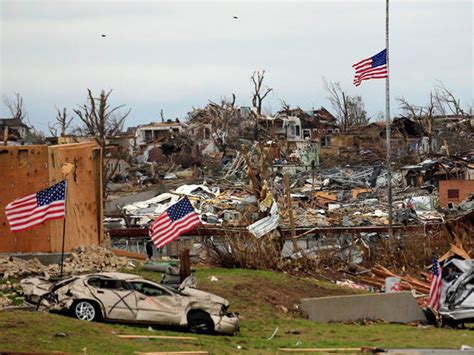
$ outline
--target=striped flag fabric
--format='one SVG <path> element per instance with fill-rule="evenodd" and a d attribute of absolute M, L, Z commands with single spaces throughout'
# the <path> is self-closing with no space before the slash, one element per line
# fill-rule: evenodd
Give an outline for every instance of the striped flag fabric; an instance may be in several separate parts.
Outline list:
<path fill-rule="evenodd" d="M 387 78 L 388 76 L 386 49 L 385 49 L 373 56 L 365 59 L 358 62 L 352 66 L 355 70 L 355 74 L 353 82 L 355 86 L 359 86 L 363 80 Z"/>
<path fill-rule="evenodd" d="M 199 216 L 194 209 L 187 197 L 184 197 L 176 203 L 168 208 L 161 214 L 158 217 L 151 225 L 149 231 L 151 239 L 157 248 L 161 248 L 176 239 L 182 234 L 192 229 L 197 225 L 201 224 Z"/>
<path fill-rule="evenodd" d="M 438 310 L 441 296 L 442 276 L 441 278 L 442 269 L 436 256 L 433 256 L 432 277 L 430 286 L 429 301 L 429 307 L 435 310 Z"/>
<path fill-rule="evenodd" d="M 65 217 L 66 203 L 66 179 L 58 183 L 38 192 L 19 198 L 8 204 L 4 210 L 12 232 L 17 232 L 32 228 L 49 220 L 61 218 Z"/>

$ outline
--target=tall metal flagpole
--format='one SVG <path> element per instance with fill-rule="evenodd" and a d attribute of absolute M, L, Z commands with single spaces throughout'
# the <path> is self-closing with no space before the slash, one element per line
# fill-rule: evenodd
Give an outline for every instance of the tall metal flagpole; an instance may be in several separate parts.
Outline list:
<path fill-rule="evenodd" d="M 386 63 L 387 67 L 386 88 L 386 128 L 387 162 L 387 170 L 388 192 L 388 209 L 389 229 L 389 233 L 390 237 L 393 237 L 393 221 L 392 198 L 392 184 L 391 161 L 391 135 L 390 102 L 390 90 L 389 79 L 390 75 L 389 56 L 389 0 L 386 0 Z"/>

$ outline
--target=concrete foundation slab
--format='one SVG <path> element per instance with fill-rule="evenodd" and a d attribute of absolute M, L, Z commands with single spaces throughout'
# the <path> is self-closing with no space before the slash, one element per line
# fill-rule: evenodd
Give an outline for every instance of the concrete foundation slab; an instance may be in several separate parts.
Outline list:
<path fill-rule="evenodd" d="M 368 294 L 356 295 L 301 299 L 301 304 L 302 308 L 308 315 L 310 320 L 318 322 L 328 322 L 355 321 L 361 319 L 382 319 L 388 322 L 404 323 L 425 320 L 423 312 L 410 292 L 397 292 L 395 293 L 390 293 Z"/>

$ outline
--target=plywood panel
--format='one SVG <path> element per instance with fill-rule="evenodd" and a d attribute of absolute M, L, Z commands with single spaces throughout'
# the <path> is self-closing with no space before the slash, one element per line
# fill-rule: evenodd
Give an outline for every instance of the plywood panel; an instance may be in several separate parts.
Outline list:
<path fill-rule="evenodd" d="M 77 246 L 98 245 L 102 237 L 102 195 L 100 189 L 100 163 L 96 160 L 101 158 L 95 143 L 82 143 L 78 144 L 61 145 L 49 147 L 48 155 L 50 168 L 50 184 L 56 183 L 63 179 L 61 172 L 61 167 L 68 162 L 76 167 L 68 179 L 65 248 L 66 252 Z M 61 252 L 63 229 L 63 220 L 51 221 L 51 248 L 53 252 Z"/>
<path fill-rule="evenodd" d="M 50 232 L 48 224 L 43 225 L 29 230 L 15 233 L 11 233 L 5 215 L 5 206 L 10 202 L 21 196 L 36 192 L 47 187 L 49 183 L 48 174 L 48 153 L 47 146 L 24 146 L 0 147 L 0 253 L 19 252 L 50 252 Z"/>

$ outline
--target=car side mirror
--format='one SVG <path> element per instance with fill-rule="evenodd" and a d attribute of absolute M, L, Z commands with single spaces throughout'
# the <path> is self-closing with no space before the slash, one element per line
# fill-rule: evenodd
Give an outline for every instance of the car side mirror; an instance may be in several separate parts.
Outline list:
<path fill-rule="evenodd" d="M 144 294 L 139 294 L 139 296 L 138 297 L 140 301 L 146 300 L 147 296 L 143 295 Z"/>

